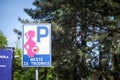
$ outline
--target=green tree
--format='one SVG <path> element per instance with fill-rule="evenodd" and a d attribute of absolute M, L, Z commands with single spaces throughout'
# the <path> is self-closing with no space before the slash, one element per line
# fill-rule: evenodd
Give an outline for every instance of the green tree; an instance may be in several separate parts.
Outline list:
<path fill-rule="evenodd" d="M 13 66 L 14 71 L 13 76 L 13 80 L 33 80 L 35 78 L 35 74 L 32 73 L 36 72 L 34 70 L 34 68 L 23 68 L 21 64 L 22 60 L 21 61 L 22 54 L 22 50 L 21 50 L 19 45 L 17 44 L 20 44 L 20 39 L 22 36 L 22 32 L 16 29 L 13 30 L 13 31 L 16 35 L 17 33 L 16 49 L 15 47 L 14 54 L 14 59 L 13 63 L 14 67 Z"/>
<path fill-rule="evenodd" d="M 0 47 L 6 47 L 7 45 L 7 39 L 4 34 L 0 31 Z"/>
<path fill-rule="evenodd" d="M 13 32 L 17 35 L 16 47 L 18 47 L 16 48 L 20 47 L 19 43 L 20 45 L 20 39 L 22 36 L 22 32 L 14 28 Z"/>
<path fill-rule="evenodd" d="M 112 57 L 114 58 L 113 54 L 112 54 L 114 51 L 112 46 L 116 46 L 117 45 L 115 41 L 119 40 L 119 37 L 116 35 L 119 34 L 119 27 L 116 25 L 119 19 L 119 17 L 120 9 L 119 11 L 120 5 L 119 1 L 115 0 L 99 0 L 101 1 L 95 0 L 67 0 L 36 0 L 32 3 L 37 7 L 35 8 L 25 9 L 26 13 L 30 16 L 35 20 L 41 20 L 41 22 L 50 22 L 52 25 L 52 39 L 53 51 L 52 49 L 53 55 L 52 53 L 54 65 L 54 69 L 62 80 L 81 80 L 81 78 L 85 78 L 95 71 L 95 73 L 98 73 L 98 79 L 102 80 L 104 75 L 108 75 L 109 76 L 115 72 L 111 73 L 111 68 L 109 64 L 109 63 L 113 63 L 113 62 Z M 114 34 L 115 35 L 117 36 L 115 38 Z M 109 54 L 112 55 L 112 56 L 109 56 Z M 117 76 L 112 75 L 115 77 Z M 108 79 L 107 76 L 106 79 Z M 114 64 L 116 63 L 115 61 Z"/>

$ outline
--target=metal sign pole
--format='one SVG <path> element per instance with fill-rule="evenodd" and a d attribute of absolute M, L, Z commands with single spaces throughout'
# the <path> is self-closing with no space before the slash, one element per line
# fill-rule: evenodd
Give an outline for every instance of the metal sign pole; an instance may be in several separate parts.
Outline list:
<path fill-rule="evenodd" d="M 36 67 L 35 70 L 35 80 L 38 80 L 38 67 Z"/>

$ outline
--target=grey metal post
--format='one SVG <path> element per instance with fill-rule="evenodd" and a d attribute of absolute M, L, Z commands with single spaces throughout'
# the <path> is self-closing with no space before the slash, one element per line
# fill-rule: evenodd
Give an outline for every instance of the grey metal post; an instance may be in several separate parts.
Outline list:
<path fill-rule="evenodd" d="M 36 67 L 35 70 L 35 80 L 38 80 L 38 67 Z"/>
<path fill-rule="evenodd" d="M 58 80 L 58 74 L 56 74 L 56 80 Z"/>

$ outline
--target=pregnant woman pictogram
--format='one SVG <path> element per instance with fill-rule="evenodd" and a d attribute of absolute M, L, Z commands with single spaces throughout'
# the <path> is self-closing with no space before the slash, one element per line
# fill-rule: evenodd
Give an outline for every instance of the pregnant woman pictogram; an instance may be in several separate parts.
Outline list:
<path fill-rule="evenodd" d="M 34 57 L 35 54 L 39 52 L 39 49 L 36 45 L 35 41 L 33 41 L 33 39 L 35 36 L 35 32 L 33 30 L 29 30 L 29 31 L 25 33 L 25 35 L 27 39 L 26 44 L 25 42 L 24 48 L 26 49 L 28 57 L 29 56 L 30 57 Z"/>

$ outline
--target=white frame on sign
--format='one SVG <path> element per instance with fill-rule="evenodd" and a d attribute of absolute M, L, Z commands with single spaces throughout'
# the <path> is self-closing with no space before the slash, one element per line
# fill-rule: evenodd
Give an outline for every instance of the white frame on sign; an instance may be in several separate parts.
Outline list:
<path fill-rule="evenodd" d="M 22 34 L 22 40 L 23 42 L 22 42 L 22 67 L 51 67 L 51 24 L 48 23 L 43 23 L 43 24 L 28 24 L 23 26 L 22 32 L 24 33 Z M 38 49 L 41 47 L 42 50 L 41 50 L 41 52 L 39 51 L 39 53 L 36 54 L 36 55 L 34 55 L 34 57 L 30 57 L 28 58 L 28 57 L 26 57 L 26 55 L 28 55 L 28 54 L 26 54 L 27 52 L 25 53 L 24 45 L 25 45 L 26 39 L 25 39 L 26 37 L 25 37 L 25 32 L 29 30 L 34 30 L 35 31 L 35 37 L 33 39 L 36 42 L 36 45 L 37 45 Z M 24 64 L 25 62 L 24 61 L 25 59 L 27 59 L 26 61 L 28 61 L 28 59 L 31 59 L 29 60 L 31 62 L 31 64 L 33 63 L 32 61 L 32 58 L 34 60 L 36 59 L 36 63 L 38 63 L 39 60 L 39 63 L 41 62 L 42 65 L 30 65 L 29 64 L 27 66 Z M 38 34 L 38 31 L 36 29 L 38 29 L 39 26 L 42 33 L 41 33 L 41 39 L 42 39 L 41 43 L 36 41 L 38 41 L 38 38 L 37 37 L 38 37 L 38 35 L 36 35 L 36 34 Z M 45 31 L 44 31 L 44 28 L 43 29 L 41 27 L 46 27 L 48 29 L 48 36 L 44 37 Z M 45 41 L 46 41 L 46 43 L 50 45 L 45 47 L 45 45 L 44 44 L 45 44 Z M 45 52 L 46 49 L 45 48 L 47 47 L 47 50 L 48 50 L 47 52 Z M 40 46 L 43 45 L 44 46 L 44 48 Z M 46 64 L 45 64 L 45 60 L 46 60 Z M 44 38 L 42 38 L 42 35 Z M 47 64 L 48 61 L 49 63 Z M 46 40 L 45 38 L 47 38 Z M 44 44 L 42 44 L 44 42 Z M 41 58 L 39 56 L 41 56 Z M 43 61 L 42 61 L 43 58 Z M 43 65 L 44 62 L 44 65 Z M 28 27 L 26 28 L 26 27 Z M 36 28 L 34 29 L 34 28 Z M 25 30 L 27 30 L 25 31 Z M 48 39 L 50 39 L 48 40 Z M 43 49 L 45 49 L 43 50 Z M 48 52 L 49 51 L 49 53 Z M 26 58 L 24 59 L 24 58 Z M 35 63 L 35 61 L 34 62 Z M 28 28 L 28 29 L 27 29 Z M 36 36 L 37 36 L 37 37 Z M 41 45 L 40 45 L 41 44 Z M 42 53 L 43 52 L 43 53 Z M 24 56 L 25 56 L 25 57 Z M 38 60 L 37 60 L 38 59 Z M 41 59 L 41 60 L 40 59 Z M 30 60 L 31 60 L 31 61 Z"/>

